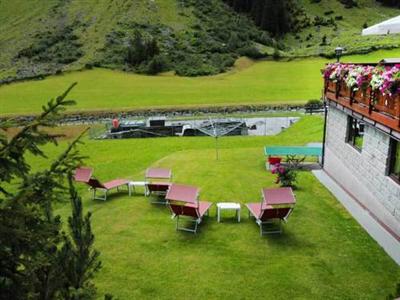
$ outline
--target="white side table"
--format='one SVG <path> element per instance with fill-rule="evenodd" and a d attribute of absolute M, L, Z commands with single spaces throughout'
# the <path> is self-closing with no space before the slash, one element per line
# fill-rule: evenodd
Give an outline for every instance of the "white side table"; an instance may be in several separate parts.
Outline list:
<path fill-rule="evenodd" d="M 221 210 L 235 210 L 236 212 L 236 216 L 238 220 L 239 223 L 240 221 L 240 213 L 241 207 L 239 203 L 227 202 L 219 202 L 221 203 L 217 203 L 217 218 L 218 222 L 220 222 Z"/>
<path fill-rule="evenodd" d="M 134 189 L 137 187 L 143 187 L 144 191 L 144 195 L 147 195 L 148 193 L 148 188 L 147 186 L 148 182 L 144 181 L 132 181 L 128 183 L 129 192 L 129 196 L 131 196 L 132 192 L 133 192 L 137 191 Z"/>

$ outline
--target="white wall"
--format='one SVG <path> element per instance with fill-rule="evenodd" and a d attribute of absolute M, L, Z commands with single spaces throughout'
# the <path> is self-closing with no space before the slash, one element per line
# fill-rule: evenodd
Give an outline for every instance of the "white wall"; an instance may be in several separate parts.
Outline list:
<path fill-rule="evenodd" d="M 400 185 L 385 175 L 390 140 L 389 136 L 376 129 L 371 125 L 365 124 L 365 130 L 362 151 L 360 152 L 351 145 L 346 142 L 346 136 L 348 115 L 344 112 L 334 107 L 329 107 L 327 126 L 325 162 L 325 170 L 337 181 L 386 224 L 400 235 Z"/>

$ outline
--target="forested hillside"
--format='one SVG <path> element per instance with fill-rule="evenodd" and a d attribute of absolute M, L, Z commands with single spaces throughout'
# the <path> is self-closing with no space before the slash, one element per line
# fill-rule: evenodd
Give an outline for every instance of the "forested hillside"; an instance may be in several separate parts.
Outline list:
<path fill-rule="evenodd" d="M 399 47 L 397 37 L 360 37 L 360 30 L 364 27 L 399 14 L 398 1 L 352 0 L 134 0 L 85 0 L 0 0 L 0 84 L 24 78 L 35 78 L 68 70 L 78 70 L 83 68 L 104 67 L 139 73 L 155 74 L 169 70 L 183 76 L 194 76 L 216 74 L 228 70 L 241 55 L 257 59 L 321 55 L 332 56 L 334 48 L 339 45 L 346 46 L 348 53 L 370 52 L 377 49 Z"/>
<path fill-rule="evenodd" d="M 384 5 L 394 7 L 400 7 L 400 1 L 398 0 L 378 0 L 378 2 L 380 2 Z"/>
<path fill-rule="evenodd" d="M 335 47 L 344 46 L 347 54 L 366 53 L 383 48 L 389 49 L 399 47 L 399 41 L 397 36 L 367 36 L 363 38 L 360 34 L 362 29 L 400 14 L 400 1 L 395 0 L 290 0 L 224 0 L 227 4 L 237 12 L 248 16 L 260 28 L 270 33 L 277 41 L 286 56 L 304 56 L 317 55 L 329 57 L 333 57 Z"/>

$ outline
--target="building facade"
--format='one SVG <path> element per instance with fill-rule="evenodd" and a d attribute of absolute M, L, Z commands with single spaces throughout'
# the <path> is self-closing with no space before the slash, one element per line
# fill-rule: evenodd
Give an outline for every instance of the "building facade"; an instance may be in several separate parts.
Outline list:
<path fill-rule="evenodd" d="M 360 101 L 341 95 L 337 87 L 333 90 L 325 89 L 325 99 L 328 108 L 327 112 L 324 151 L 324 171 L 335 181 L 378 221 L 396 236 L 400 238 L 400 115 L 400 98 L 396 98 L 397 103 L 390 105 L 395 115 L 391 115 L 385 112 L 380 112 L 373 108 L 374 103 L 373 99 Z"/>

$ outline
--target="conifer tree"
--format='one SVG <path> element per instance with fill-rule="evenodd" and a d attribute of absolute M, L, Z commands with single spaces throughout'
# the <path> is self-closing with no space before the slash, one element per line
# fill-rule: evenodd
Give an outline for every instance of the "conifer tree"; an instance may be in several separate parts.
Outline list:
<path fill-rule="evenodd" d="M 32 121 L 25 124 L 15 136 L 9 139 L 3 132 L 16 125 L 15 121 L 0 122 L 0 271 L 0 299 L 62 299 L 62 290 L 68 282 L 64 275 L 65 271 L 60 262 L 60 250 L 62 243 L 61 223 L 60 216 L 53 216 L 53 206 L 54 202 L 68 199 L 68 192 L 63 185 L 67 176 L 83 159 L 76 149 L 82 135 L 72 142 L 58 158 L 53 161 L 47 168 L 37 171 L 32 171 L 29 163 L 26 159 L 27 152 L 35 156 L 47 157 L 40 146 L 50 143 L 57 144 L 56 137 L 43 129 L 56 125 L 62 111 L 68 106 L 76 102 L 66 99 L 69 92 L 77 84 L 72 84 L 62 95 L 49 101 L 47 105 L 43 107 L 43 112 Z"/>
<path fill-rule="evenodd" d="M 92 299 L 95 294 L 95 287 L 90 281 L 94 275 L 101 267 L 101 263 L 98 258 L 100 253 L 93 248 L 94 238 L 91 228 L 91 214 L 90 212 L 83 216 L 82 201 L 75 189 L 72 180 L 71 174 L 68 180 L 71 206 L 73 215 L 68 218 L 68 223 L 70 235 L 63 235 L 64 243 L 61 251 L 61 255 L 62 268 L 66 279 L 63 290 L 64 299 Z"/>
<path fill-rule="evenodd" d="M 238 12 L 249 13 L 255 24 L 261 28 L 271 33 L 272 35 L 277 36 L 287 33 L 291 28 L 293 24 L 293 11 L 295 11 L 296 3 L 294 0 L 226 0 L 225 2 Z"/>

